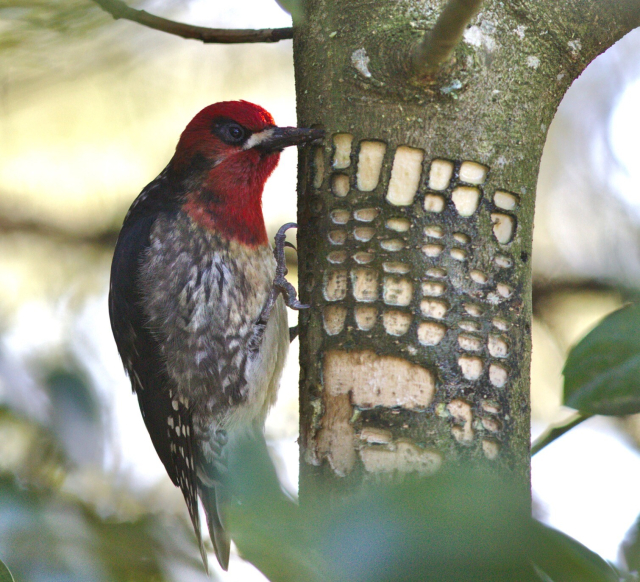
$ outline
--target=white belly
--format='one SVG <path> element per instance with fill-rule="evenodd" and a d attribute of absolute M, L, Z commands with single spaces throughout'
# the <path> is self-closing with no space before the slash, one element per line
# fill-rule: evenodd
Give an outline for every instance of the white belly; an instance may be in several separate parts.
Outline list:
<path fill-rule="evenodd" d="M 228 430 L 244 427 L 249 428 L 258 426 L 262 428 L 268 410 L 275 402 L 279 384 L 289 347 L 289 333 L 287 313 L 283 298 L 279 297 L 275 305 L 265 330 L 260 349 L 252 361 L 248 363 L 246 372 L 247 386 L 247 397 L 245 402 L 237 407 L 229 414 L 220 428 Z"/>

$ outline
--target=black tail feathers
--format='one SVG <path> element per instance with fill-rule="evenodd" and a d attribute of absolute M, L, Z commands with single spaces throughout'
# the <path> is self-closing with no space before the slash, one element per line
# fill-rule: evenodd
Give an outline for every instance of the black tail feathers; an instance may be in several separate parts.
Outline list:
<path fill-rule="evenodd" d="M 230 538 L 222 523 L 219 505 L 219 496 L 217 496 L 215 487 L 209 487 L 202 485 L 199 488 L 199 495 L 204 507 L 209 531 L 210 535 L 218 561 L 223 570 L 228 570 L 230 549 Z"/>

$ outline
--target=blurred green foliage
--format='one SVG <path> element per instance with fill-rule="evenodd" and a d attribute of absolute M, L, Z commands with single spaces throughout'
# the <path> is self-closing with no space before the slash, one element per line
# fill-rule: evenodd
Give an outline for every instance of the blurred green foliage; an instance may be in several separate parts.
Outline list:
<path fill-rule="evenodd" d="M 104 580 L 118 582 L 167 580 L 167 565 L 174 560 L 195 571 L 201 567 L 195 554 L 190 551 L 193 545 L 188 527 L 168 522 L 160 516 L 146 515 L 127 521 L 106 518 L 99 515 L 94 507 L 67 493 L 60 491 L 35 488 L 10 476 L 0 476 L 0 552 L 18 580 L 37 582 L 51 580 L 88 582 Z"/>
<path fill-rule="evenodd" d="M 170 514 L 151 512 L 129 492 L 113 483 L 100 469 L 101 457 L 78 456 L 77 451 L 93 441 L 91 423 L 100 425 L 94 395 L 82 377 L 69 369 L 59 368 L 49 374 L 44 384 L 50 397 L 52 414 L 45 424 L 18 414 L 5 407 L 0 407 L 0 555 L 19 581 L 44 582 L 54 580 L 62 582 L 159 582 L 177 580 L 207 580 L 198 557 L 193 534 L 187 521 Z M 85 484 L 85 490 L 73 486 L 74 480 Z M 110 504 L 109 499 L 117 499 L 117 507 Z M 93 462 L 95 470 L 88 470 L 89 461 Z M 177 569 L 182 573 L 179 579 L 173 574 Z M 92 497 L 88 490 L 102 492 Z"/>
<path fill-rule="evenodd" d="M 147 30 L 143 27 L 133 28 L 124 35 L 118 27 L 114 27 L 114 19 L 90 0 L 12 0 L 8 2 L 0 2 L 0 68 L 2 80 L 12 91 L 30 89 L 31 93 L 37 87 L 47 88 L 63 80 L 74 80 L 80 72 L 94 73 L 98 70 L 129 63 L 136 56 L 136 48 L 130 40 L 136 35 Z"/>
<path fill-rule="evenodd" d="M 565 378 L 564 389 L 564 401 L 567 406 L 577 409 L 583 414 L 620 415 L 636 414 L 640 412 L 640 326 L 640 307 L 633 305 L 623 308 L 609 315 L 577 344 L 570 352 L 563 373 Z"/>
<path fill-rule="evenodd" d="M 300 22 L 304 15 L 304 4 L 303 0 L 275 0 L 277 3 L 283 10 L 291 15 L 294 22 Z"/>
<path fill-rule="evenodd" d="M 339 500 L 329 497 L 320 489 L 308 495 L 301 507 L 283 494 L 261 439 L 254 439 L 236 444 L 236 451 L 229 451 L 229 489 L 233 494 L 228 518 L 234 538 L 242 555 L 254 564 L 273 582 L 315 581 L 384 582 L 422 582 L 426 580 L 478 582 L 532 582 L 540 580 L 558 582 L 617 582 L 634 578 L 618 571 L 594 553 L 571 538 L 536 521 L 531 516 L 529 490 L 514 486 L 511 474 L 464 467 L 452 469 L 430 478 L 407 477 L 382 483 L 371 483 L 356 494 Z"/>
<path fill-rule="evenodd" d="M 604 318 L 570 350 L 564 367 L 563 404 L 577 410 L 577 414 L 566 422 L 553 426 L 532 445 L 532 454 L 536 454 L 546 446 L 593 415 L 624 416 L 634 415 L 640 413 L 640 335 L 637 331 L 640 326 L 640 305 L 632 304 L 615 311 Z"/>
<path fill-rule="evenodd" d="M 632 571 L 640 572 L 640 515 L 631 529 L 624 544 L 623 543 L 622 551 L 628 569 Z"/>
<path fill-rule="evenodd" d="M 14 582 L 14 581 L 11 574 L 5 564 L 3 564 L 1 560 L 0 563 L 0 582 Z"/>
<path fill-rule="evenodd" d="M 96 27 L 105 22 L 104 13 L 94 4 L 88 0 L 57 0 L 53 1 L 39 0 L 13 0 L 8 4 L 0 5 L 0 19 L 3 24 L 3 33 L 0 37 L 0 51 L 27 45 L 33 40 L 34 35 L 38 35 L 39 40 L 48 34 L 81 35 L 94 31 Z"/>

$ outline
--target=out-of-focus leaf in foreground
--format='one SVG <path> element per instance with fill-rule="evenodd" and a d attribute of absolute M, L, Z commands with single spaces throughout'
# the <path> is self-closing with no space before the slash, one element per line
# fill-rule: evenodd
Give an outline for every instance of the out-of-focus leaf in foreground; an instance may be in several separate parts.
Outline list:
<path fill-rule="evenodd" d="M 131 33 L 124 39 L 120 28 L 114 26 L 113 19 L 90 0 L 60 0 L 52 1 L 30 0 L 13 0 L 0 3 L 0 69 L 4 74 L 3 80 L 12 91 L 22 90 L 32 99 L 37 88 L 49 89 L 60 81 L 77 79 L 78 75 L 85 74 L 130 62 L 135 53 L 130 45 Z M 46 100 L 47 94 L 38 93 Z M 113 42 L 116 37 L 121 42 Z"/>
<path fill-rule="evenodd" d="M 536 542 L 535 561 L 537 568 L 543 572 L 549 579 L 555 582 L 619 582 L 620 578 L 618 574 L 605 560 L 572 538 L 559 531 L 532 520 L 534 536 Z"/>
<path fill-rule="evenodd" d="M 630 529 L 622 546 L 622 552 L 626 564 L 629 569 L 633 571 L 640 572 L 640 515 L 634 524 Z"/>
<path fill-rule="evenodd" d="M 576 409 L 585 414 L 618 415 L 634 414 L 640 412 L 640 323 L 640 306 L 632 305 L 623 308 L 611 314 L 604 319 L 571 350 L 564 368 L 564 401 L 566 405 Z"/>
<path fill-rule="evenodd" d="M 10 4 L 3 3 L 0 7 L 0 21 L 4 22 L 4 33 L 0 42 L 0 50 L 15 47 L 28 41 L 28 35 L 38 29 L 52 33 L 77 35 L 90 32 L 101 22 L 106 20 L 99 9 L 90 1 L 82 0 L 60 0 L 56 2 L 44 2 L 37 0 L 12 0 Z"/>
<path fill-rule="evenodd" d="M 574 540 L 531 519 L 528 491 L 513 485 L 511 475 L 466 468 L 451 470 L 430 478 L 405 478 L 400 482 L 371 485 L 341 501 L 320 492 L 308 493 L 308 502 L 300 507 L 281 492 L 263 446 L 258 439 L 254 444 L 243 444 L 230 458 L 229 473 L 235 501 L 228 516 L 234 538 L 243 556 L 254 564 L 273 582 L 313 581 L 387 582 L 460 581 L 525 582 L 542 580 L 556 582 L 612 582 L 618 579 L 608 564 Z"/>
<path fill-rule="evenodd" d="M 295 22 L 299 22 L 303 18 L 304 12 L 303 8 L 304 4 L 302 0 L 276 0 L 276 3 L 286 12 L 290 14 Z"/>
<path fill-rule="evenodd" d="M 9 570 L 6 566 L 1 560 L 0 563 L 0 582 L 14 582 L 13 578 Z"/>
<path fill-rule="evenodd" d="M 176 580 L 170 573 L 172 569 L 181 569 L 181 580 L 206 581 L 188 525 L 161 515 L 146 514 L 130 519 L 102 516 L 89 504 L 68 493 L 52 491 L 35 490 L 18 484 L 12 477 L 0 475 L 0 555 L 9 562 L 16 579 L 27 582 L 43 582 L 54 580 L 69 582 L 87 582 L 105 580 L 116 582 L 157 582 Z"/>
<path fill-rule="evenodd" d="M 65 456 L 65 448 L 57 441 L 58 433 L 0 406 L 0 555 L 10 567 L 16 580 L 27 582 L 96 582 L 100 581 L 123 582 L 206 581 L 191 529 L 186 520 L 155 510 L 121 484 L 116 483 L 97 468 L 78 467 Z M 57 388 L 68 396 L 67 388 L 79 388 L 74 381 Z M 62 376 L 54 376 L 55 382 L 62 382 Z M 59 402 L 68 403 L 63 397 Z M 75 437 L 81 438 L 82 430 Z"/>

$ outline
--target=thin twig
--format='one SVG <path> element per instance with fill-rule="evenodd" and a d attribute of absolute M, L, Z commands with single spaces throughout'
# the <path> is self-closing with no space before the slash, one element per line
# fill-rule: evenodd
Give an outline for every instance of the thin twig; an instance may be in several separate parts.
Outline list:
<path fill-rule="evenodd" d="M 554 426 L 549 429 L 534 442 L 531 448 L 531 456 L 536 454 L 549 444 L 573 428 L 592 416 L 588 414 L 586 416 L 578 412 L 566 422 L 561 425 Z"/>
<path fill-rule="evenodd" d="M 480 9 L 483 0 L 449 0 L 439 16 L 432 30 L 427 32 L 420 43 L 413 48 L 411 56 L 411 64 L 415 74 L 421 76 L 433 75 L 449 57 L 462 36 L 467 25 Z"/>
<path fill-rule="evenodd" d="M 216 29 L 190 25 L 173 21 L 153 15 L 145 11 L 132 8 L 120 0 L 94 0 L 102 9 L 112 15 L 114 19 L 124 19 L 136 22 L 150 28 L 179 36 L 184 38 L 200 40 L 204 43 L 218 43 L 222 44 L 243 43 L 276 42 L 286 39 L 292 39 L 292 28 L 262 29 Z"/>

